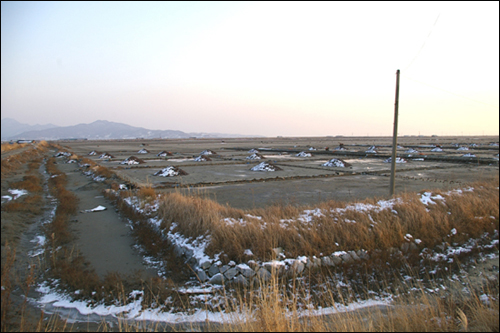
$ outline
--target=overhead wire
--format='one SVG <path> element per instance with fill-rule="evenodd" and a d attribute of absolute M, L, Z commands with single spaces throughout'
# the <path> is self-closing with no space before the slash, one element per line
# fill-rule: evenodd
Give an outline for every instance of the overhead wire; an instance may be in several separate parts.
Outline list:
<path fill-rule="evenodd" d="M 414 62 L 418 57 L 425 46 L 428 40 L 432 34 L 440 17 L 441 13 L 439 13 L 436 18 L 427 36 L 422 45 L 416 54 L 411 61 L 401 72 L 401 76 L 402 76 L 410 80 L 415 82 L 447 93 L 459 97 L 478 103 L 491 107 L 496 108 L 500 107 L 486 103 L 452 92 L 420 81 L 416 80 L 404 75 L 404 71 L 406 71 Z"/>
<path fill-rule="evenodd" d="M 420 53 L 423 49 L 426 44 L 427 41 L 430 37 L 438 21 L 441 14 L 442 13 L 439 13 L 435 21 L 422 45 L 412 60 L 407 67 L 403 69 L 403 71 L 408 69 L 413 63 L 419 55 Z"/>

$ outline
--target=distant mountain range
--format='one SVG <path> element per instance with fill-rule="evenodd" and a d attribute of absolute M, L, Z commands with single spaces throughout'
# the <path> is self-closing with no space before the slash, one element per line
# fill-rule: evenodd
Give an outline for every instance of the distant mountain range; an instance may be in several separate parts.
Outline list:
<path fill-rule="evenodd" d="M 85 139 L 91 140 L 114 139 L 133 139 L 140 138 L 144 139 L 163 138 L 185 138 L 194 137 L 201 138 L 258 137 L 254 135 L 250 136 L 235 134 L 209 133 L 187 133 L 176 130 L 152 130 L 104 120 L 99 120 L 89 124 L 80 124 L 72 126 L 58 126 L 50 124 L 44 125 L 31 125 L 23 124 L 11 118 L 5 118 L 1 120 L 1 140 L 18 140 L 22 139 L 35 140 Z"/>

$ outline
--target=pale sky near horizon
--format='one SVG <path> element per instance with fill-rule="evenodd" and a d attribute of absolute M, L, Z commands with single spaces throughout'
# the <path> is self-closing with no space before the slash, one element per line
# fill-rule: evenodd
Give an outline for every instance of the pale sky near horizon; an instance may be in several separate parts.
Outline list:
<path fill-rule="evenodd" d="M 392 135 L 396 76 L 396 70 L 401 69 L 399 115 L 399 135 L 499 135 L 499 2 L 157 2 L 11 2 L 1 1 L 1 118 L 15 118 L 22 123 L 66 126 L 105 120 L 154 129 L 274 136 Z"/>

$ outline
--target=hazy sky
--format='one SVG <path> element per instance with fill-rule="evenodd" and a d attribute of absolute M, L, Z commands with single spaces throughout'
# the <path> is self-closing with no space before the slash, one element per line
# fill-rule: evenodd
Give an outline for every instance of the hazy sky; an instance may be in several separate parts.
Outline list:
<path fill-rule="evenodd" d="M 401 69 L 399 117 L 399 135 L 499 135 L 499 2 L 280 2 L 274 3 L 178 2 L 13 2 L 1 1 L 1 118 L 9 117 L 28 124 L 53 124 L 64 126 L 91 122 L 101 119 L 154 129 L 170 129 L 191 132 L 219 132 L 273 136 L 392 135 L 396 74 L 396 69 Z"/>

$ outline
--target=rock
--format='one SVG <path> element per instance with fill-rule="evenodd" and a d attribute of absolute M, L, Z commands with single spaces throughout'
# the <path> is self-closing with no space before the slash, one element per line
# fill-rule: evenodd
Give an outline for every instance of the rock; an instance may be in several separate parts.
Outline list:
<path fill-rule="evenodd" d="M 283 253 L 283 249 L 280 247 L 276 247 L 278 248 L 273 248 L 272 251 L 276 258 L 278 258 L 280 255 L 281 254 Z"/>
<path fill-rule="evenodd" d="M 254 270 L 255 271 L 257 271 L 260 267 L 260 265 L 253 260 L 249 260 L 248 262 L 248 266 Z"/>
<path fill-rule="evenodd" d="M 296 260 L 292 263 L 291 268 L 291 270 L 296 274 L 301 274 L 305 268 L 305 264 L 301 261 L 300 260 Z"/>
<path fill-rule="evenodd" d="M 410 247 L 410 243 L 406 242 L 401 245 L 401 250 L 403 253 L 407 253 L 408 252 Z"/>
<path fill-rule="evenodd" d="M 188 261 L 187 259 L 187 264 L 192 267 L 196 267 L 198 264 L 198 262 L 196 258 L 195 257 L 191 257 Z"/>
<path fill-rule="evenodd" d="M 229 268 L 224 274 L 227 280 L 231 280 L 238 274 L 238 270 L 237 269 L 233 267 L 234 268 Z"/>
<path fill-rule="evenodd" d="M 229 265 L 223 265 L 223 266 L 219 268 L 221 273 L 225 273 L 230 267 Z"/>
<path fill-rule="evenodd" d="M 194 256 L 194 252 L 193 250 L 189 248 L 185 248 L 184 251 L 183 251 L 186 258 L 192 258 Z"/>
<path fill-rule="evenodd" d="M 325 256 L 321 258 L 321 262 L 322 266 L 324 266 L 331 267 L 335 265 L 332 260 L 331 257 L 327 256 Z"/>
<path fill-rule="evenodd" d="M 354 260 L 349 253 L 345 253 L 341 255 L 341 259 L 346 263 L 350 263 L 354 261 Z"/>
<path fill-rule="evenodd" d="M 233 283 L 240 285 L 246 286 L 245 287 L 249 285 L 248 281 L 242 274 L 238 275 L 234 278 Z"/>
<path fill-rule="evenodd" d="M 396 248 L 392 247 L 391 246 L 388 250 L 391 255 L 400 255 L 402 254 L 400 250 Z"/>
<path fill-rule="evenodd" d="M 358 261 L 360 260 L 359 256 L 353 251 L 348 251 L 348 252 L 351 256 L 354 259 L 352 260 Z"/>
<path fill-rule="evenodd" d="M 285 267 L 284 263 L 279 261 L 274 260 L 271 262 L 264 262 L 262 266 L 267 269 L 270 273 L 274 273 L 281 274 L 284 272 L 285 268 Z"/>
<path fill-rule="evenodd" d="M 272 275 L 271 274 L 268 270 L 264 268 L 260 268 L 256 273 L 257 277 L 261 280 L 259 281 L 265 282 L 271 279 Z"/>
<path fill-rule="evenodd" d="M 196 272 L 198 278 L 202 283 L 208 280 L 208 276 L 206 275 L 205 271 L 201 269 L 197 269 Z"/>
<path fill-rule="evenodd" d="M 208 269 L 211 265 L 211 262 L 208 260 L 204 260 L 206 261 L 202 261 L 200 264 L 200 268 L 204 269 L 204 270 Z"/>
<path fill-rule="evenodd" d="M 334 265 L 340 265 L 342 263 L 342 259 L 338 256 L 332 255 L 331 257 L 330 255 L 331 261 L 332 261 Z"/>
<path fill-rule="evenodd" d="M 245 264 L 241 264 L 235 267 L 244 277 L 248 278 L 252 277 L 256 274 L 254 270 L 249 267 L 249 266 Z"/>
<path fill-rule="evenodd" d="M 317 258 L 314 255 L 312 258 L 308 258 L 308 260 L 306 264 L 306 268 L 310 269 L 311 270 L 315 270 L 321 267 L 321 259 Z"/>
<path fill-rule="evenodd" d="M 219 273 L 218 273 L 213 276 L 212 277 L 209 281 L 210 284 L 223 285 L 224 281 L 224 277 L 223 274 Z"/>
<path fill-rule="evenodd" d="M 317 268 L 321 267 L 321 260 L 320 258 L 316 258 L 314 255 L 312 259 L 314 265 L 313 268 Z"/>
<path fill-rule="evenodd" d="M 220 271 L 220 270 L 218 266 L 214 263 L 210 268 L 208 271 L 209 276 L 213 277 L 215 275 L 221 272 Z"/>
<path fill-rule="evenodd" d="M 369 257 L 368 253 L 364 250 L 359 250 L 356 252 L 359 258 L 363 260 L 368 260 L 369 258 Z"/>

